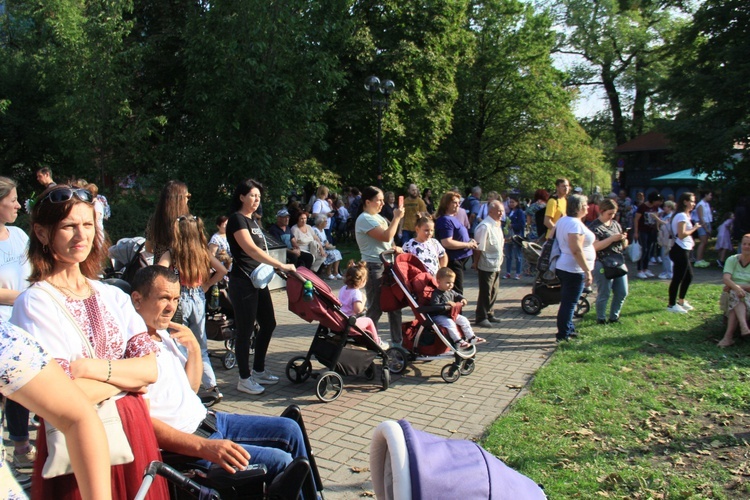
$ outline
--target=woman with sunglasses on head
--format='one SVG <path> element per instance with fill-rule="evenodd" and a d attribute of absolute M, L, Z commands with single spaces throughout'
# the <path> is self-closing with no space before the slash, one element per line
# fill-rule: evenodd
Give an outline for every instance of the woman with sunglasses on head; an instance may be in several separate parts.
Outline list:
<path fill-rule="evenodd" d="M 133 498 L 140 485 L 144 468 L 152 461 L 161 459 L 148 410 L 140 394 L 157 379 L 156 348 L 148 335 L 145 323 L 132 306 L 130 297 L 117 288 L 98 281 L 102 263 L 106 256 L 106 245 L 96 223 L 92 196 L 89 191 L 58 185 L 46 189 L 35 202 L 31 215 L 31 234 L 28 255 L 32 270 L 29 278 L 30 286 L 16 300 L 10 322 L 31 333 L 94 405 L 114 397 L 134 458 L 132 462 L 111 467 L 112 494 L 115 499 Z M 79 490 L 74 477 L 69 474 L 43 480 L 41 473 L 48 454 L 46 435 L 42 426 L 37 439 L 38 456 L 35 462 L 32 489 L 32 498 L 79 498 Z M 168 498 L 168 493 L 165 481 L 159 480 L 151 488 L 149 498 Z"/>
<path fill-rule="evenodd" d="M 202 385 L 215 396 L 215 403 L 220 401 L 223 396 L 219 390 L 208 352 L 206 328 L 206 301 L 205 292 L 214 284 L 221 280 L 228 272 L 224 265 L 210 252 L 201 219 L 188 214 L 177 216 L 172 225 L 172 247 L 162 254 L 157 264 L 169 268 L 179 275 L 181 284 L 180 307 L 182 324 L 189 327 L 195 336 L 201 348 L 203 367 Z"/>
<path fill-rule="evenodd" d="M 229 296 L 235 311 L 235 323 L 237 330 L 235 349 L 240 376 L 237 386 L 238 391 L 255 395 L 262 394 L 265 390 L 264 386 L 278 383 L 278 378 L 265 368 L 265 358 L 276 323 L 273 304 L 268 287 L 260 289 L 254 286 L 250 276 L 260 264 L 267 264 L 284 271 L 290 272 L 296 269 L 294 265 L 280 262 L 269 255 L 266 250 L 265 237 L 259 224 L 253 217 L 261 201 L 263 186 L 254 179 L 246 179 L 238 184 L 232 196 L 230 208 L 231 212 L 227 225 L 227 239 L 234 259 L 229 284 Z M 259 328 L 255 341 L 255 348 L 252 372 L 249 361 L 250 339 L 257 320 Z"/>

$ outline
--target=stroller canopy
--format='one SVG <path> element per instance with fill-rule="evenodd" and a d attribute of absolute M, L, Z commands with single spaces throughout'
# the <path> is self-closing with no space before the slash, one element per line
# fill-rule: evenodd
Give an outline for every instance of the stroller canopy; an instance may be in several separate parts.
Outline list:
<path fill-rule="evenodd" d="M 510 468 L 472 441 L 444 439 L 415 429 L 405 420 L 383 422 L 376 428 L 371 445 L 370 463 L 374 488 L 378 499 L 393 500 L 481 499 L 504 500 L 541 500 L 546 498 L 540 487 L 527 477 Z"/>

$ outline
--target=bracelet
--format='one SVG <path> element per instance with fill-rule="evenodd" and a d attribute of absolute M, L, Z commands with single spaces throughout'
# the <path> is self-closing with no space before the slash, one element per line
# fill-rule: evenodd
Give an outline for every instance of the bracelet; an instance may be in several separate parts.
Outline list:
<path fill-rule="evenodd" d="M 112 364 L 111 360 L 107 360 L 108 364 L 108 373 L 106 378 L 104 382 L 109 382 L 110 378 L 111 380 L 112 370 Z"/>

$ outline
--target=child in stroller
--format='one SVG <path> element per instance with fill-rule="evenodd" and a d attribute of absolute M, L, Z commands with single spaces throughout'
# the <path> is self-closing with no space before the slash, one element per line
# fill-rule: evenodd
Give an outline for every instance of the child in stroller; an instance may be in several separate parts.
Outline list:
<path fill-rule="evenodd" d="M 541 271 L 537 266 L 542 253 L 543 247 L 520 236 L 513 236 L 513 243 L 522 246 L 524 257 L 529 263 L 532 269 L 538 269 L 532 289 L 532 293 L 523 297 L 521 306 L 524 312 L 531 315 L 538 315 L 545 306 L 560 303 L 560 283 L 555 274 L 547 270 Z M 587 297 L 592 291 L 591 287 L 586 287 L 583 292 L 575 308 L 574 315 L 578 319 L 590 311 L 590 303 Z M 548 240 L 547 244 L 552 244 L 552 240 Z"/>
<path fill-rule="evenodd" d="M 372 319 L 364 316 L 366 299 L 362 290 L 366 286 L 368 275 L 366 264 L 363 260 L 357 263 L 352 260 L 348 263 L 344 278 L 344 285 L 339 292 L 339 298 L 342 312 L 349 317 L 356 317 L 356 326 L 370 334 L 373 340 L 380 345 L 381 348 L 385 350 L 389 348 L 389 344 L 380 339 L 377 332 L 377 328 Z"/>
<path fill-rule="evenodd" d="M 437 287 L 432 293 L 430 305 L 435 306 L 449 306 L 451 309 L 450 313 L 446 312 L 436 312 L 432 314 L 432 318 L 437 325 L 446 329 L 453 342 L 461 349 L 467 349 L 473 344 L 477 344 L 487 342 L 484 338 L 478 337 L 475 335 L 467 318 L 460 314 L 453 315 L 453 309 L 456 304 L 467 305 L 467 300 L 460 294 L 453 289 L 455 278 L 455 272 L 449 268 L 445 267 L 439 269 L 436 275 Z M 462 339 L 457 327 L 460 327 L 466 338 Z"/>
<path fill-rule="evenodd" d="M 376 373 L 375 358 L 380 357 L 382 361 L 381 380 L 383 390 L 387 390 L 390 384 L 390 371 L 385 368 L 388 364 L 388 354 L 374 338 L 357 324 L 357 318 L 342 313 L 342 305 L 327 284 L 313 272 L 305 268 L 299 268 L 295 271 L 287 275 L 287 293 L 289 301 L 289 310 L 308 322 L 318 321 L 319 325 L 316 331 L 307 355 L 295 357 L 288 362 L 285 371 L 288 379 L 294 383 L 302 383 L 311 377 L 317 379 L 316 388 L 316 395 L 321 401 L 328 402 L 333 401 L 339 397 L 343 391 L 343 375 L 363 375 L 370 380 L 374 379 Z M 320 373 L 313 373 L 311 360 L 313 356 L 328 369 Z"/>
<path fill-rule="evenodd" d="M 451 340 L 435 322 L 433 314 L 445 311 L 445 305 L 435 306 L 430 305 L 432 293 L 438 286 L 433 275 L 429 273 L 424 265 L 417 256 L 405 253 L 396 255 L 392 263 L 388 260 L 393 251 L 381 253 L 381 261 L 385 264 L 384 282 L 380 301 L 381 310 L 386 312 L 407 307 L 411 309 L 415 317 L 413 321 L 403 323 L 403 346 L 395 346 L 388 350 L 389 368 L 391 372 L 398 374 L 404 371 L 409 361 L 421 360 L 426 361 L 453 355 L 453 362 L 443 367 L 440 375 L 446 383 L 453 383 L 462 375 L 468 375 L 473 372 L 476 347 L 471 343 L 467 349 L 462 349 Z M 458 303 L 453 306 L 459 312 L 462 304 Z M 471 338 L 472 334 L 464 332 L 464 336 Z"/>

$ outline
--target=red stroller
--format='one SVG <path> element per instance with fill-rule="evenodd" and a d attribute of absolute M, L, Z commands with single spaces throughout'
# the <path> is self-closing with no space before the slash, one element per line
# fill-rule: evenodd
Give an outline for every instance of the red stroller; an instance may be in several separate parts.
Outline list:
<path fill-rule="evenodd" d="M 381 358 L 381 381 L 383 390 L 387 390 L 390 384 L 390 371 L 385 368 L 388 364 L 388 355 L 367 333 L 356 326 L 356 318 L 346 316 L 341 310 L 341 304 L 328 285 L 313 272 L 306 268 L 298 268 L 296 272 L 289 273 L 287 277 L 287 292 L 289 303 L 289 310 L 308 322 L 318 321 L 319 325 L 316 331 L 307 355 L 295 357 L 288 362 L 285 370 L 288 379 L 294 383 L 302 383 L 311 376 L 317 380 L 316 395 L 321 401 L 328 402 L 333 401 L 339 397 L 343 391 L 343 375 L 363 375 L 369 380 L 374 380 L 376 373 L 375 357 Z M 313 373 L 311 361 L 312 355 L 328 369 L 320 373 Z"/>
<path fill-rule="evenodd" d="M 452 383 L 458 380 L 461 375 L 468 375 L 473 372 L 476 346 L 462 350 L 457 348 L 443 329 L 435 324 L 429 314 L 443 309 L 439 306 L 430 306 L 430 299 L 432 292 L 437 286 L 434 276 L 428 272 L 421 261 L 415 255 L 404 253 L 395 256 L 391 264 L 386 257 L 394 252 L 384 252 L 380 257 L 385 266 L 384 280 L 381 292 L 381 310 L 387 312 L 410 307 L 415 316 L 415 320 L 402 323 L 403 338 L 402 347 L 395 346 L 388 350 L 388 366 L 391 372 L 398 374 L 404 371 L 408 362 L 418 360 L 429 361 L 440 358 L 453 356 L 454 360 L 442 369 L 441 376 L 445 382 Z M 460 313 L 460 305 L 454 307 L 453 313 Z"/>

